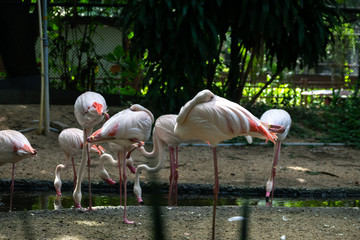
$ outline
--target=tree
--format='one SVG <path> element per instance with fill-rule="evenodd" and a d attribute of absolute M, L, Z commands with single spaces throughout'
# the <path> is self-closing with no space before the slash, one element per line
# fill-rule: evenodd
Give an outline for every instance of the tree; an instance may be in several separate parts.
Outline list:
<path fill-rule="evenodd" d="M 129 1 L 123 10 L 121 18 L 125 31 L 134 31 L 133 48 L 137 54 L 146 52 L 148 66 L 147 79 L 148 91 L 147 98 L 152 100 L 156 106 L 161 106 L 160 112 L 173 112 L 178 110 L 182 104 L 205 86 L 206 78 L 214 75 L 214 64 L 219 64 L 219 55 L 226 32 L 230 30 L 231 44 L 230 69 L 224 92 L 226 97 L 237 102 L 241 99 L 242 90 L 255 63 L 260 63 L 264 52 L 267 61 L 276 65 L 275 71 L 269 81 L 265 84 L 264 89 L 286 68 L 293 69 L 300 62 L 301 67 L 307 66 L 312 67 L 326 54 L 325 47 L 331 41 L 332 35 L 330 30 L 340 22 L 335 0 L 302 0 L 298 1 L 278 0 L 260 0 L 224 1 L 220 0 L 198 1 L 185 0 L 187 1 L 166 0 L 160 1 L 145 0 L 141 1 Z M 211 87 L 212 79 L 207 79 L 207 88 Z M 168 104 L 162 106 L 163 101 Z"/>
<path fill-rule="evenodd" d="M 240 48 L 231 49 L 231 54 L 239 56 L 238 58 L 234 57 L 231 63 L 234 67 L 229 71 L 237 71 L 235 66 L 240 64 L 240 78 L 233 77 L 229 72 L 229 80 L 228 97 L 236 101 L 240 101 L 243 88 L 253 65 L 253 59 L 263 57 L 260 50 L 263 46 L 267 60 L 272 64 L 276 64 L 275 71 L 263 87 L 253 98 L 250 102 L 250 105 L 254 103 L 264 89 L 270 85 L 275 79 L 285 68 L 293 69 L 300 63 L 301 68 L 307 66 L 311 68 L 317 64 L 319 60 L 326 57 L 326 47 L 333 39 L 332 29 L 341 23 L 340 18 L 340 13 L 337 8 L 337 4 L 335 0 L 306 0 L 298 1 L 276 0 L 269 1 L 255 0 L 245 0 L 239 2 L 238 8 L 231 8 L 231 3 L 225 2 L 230 5 L 226 9 L 237 9 L 237 11 L 233 10 L 231 15 L 232 46 L 240 45 Z M 245 57 L 250 54 L 250 59 L 245 67 Z"/>
<path fill-rule="evenodd" d="M 145 81 L 148 86 L 148 91 L 146 96 L 147 100 L 151 100 L 153 110 L 155 114 L 165 112 L 169 113 L 177 111 L 183 103 L 195 94 L 199 89 L 203 89 L 205 85 L 204 79 L 207 68 L 207 62 L 212 62 L 218 58 L 218 49 L 219 41 L 218 32 L 219 26 L 215 26 L 215 23 L 220 23 L 220 20 L 214 21 L 218 16 L 219 6 L 215 0 L 203 1 L 187 1 L 129 1 L 123 10 L 121 19 L 125 30 L 134 32 L 134 37 L 132 41 L 133 54 L 144 54 L 146 51 L 147 75 Z"/>

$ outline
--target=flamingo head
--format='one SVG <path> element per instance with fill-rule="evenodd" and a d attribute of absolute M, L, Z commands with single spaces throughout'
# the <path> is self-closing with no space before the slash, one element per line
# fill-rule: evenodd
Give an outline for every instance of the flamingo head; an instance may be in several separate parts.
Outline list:
<path fill-rule="evenodd" d="M 14 146 L 14 151 L 18 152 L 20 154 L 30 154 L 34 156 L 35 155 L 37 155 L 37 150 L 34 149 L 30 146 L 26 144 L 25 144 L 20 148 L 15 148 Z"/>

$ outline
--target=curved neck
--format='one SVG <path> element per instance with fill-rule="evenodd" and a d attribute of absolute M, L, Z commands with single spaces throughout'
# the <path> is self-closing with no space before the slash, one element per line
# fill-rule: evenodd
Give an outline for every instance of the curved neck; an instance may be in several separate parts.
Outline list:
<path fill-rule="evenodd" d="M 153 135 L 153 148 L 151 152 L 147 152 L 143 146 L 139 147 L 138 149 L 142 155 L 146 158 L 157 158 L 159 156 L 160 148 L 164 148 L 164 145 L 157 135 L 156 130 L 154 130 Z"/>
<path fill-rule="evenodd" d="M 139 165 L 137 168 L 135 176 L 135 184 L 138 185 L 139 183 L 139 175 L 142 170 L 145 170 L 152 173 L 157 172 L 164 168 L 165 162 L 165 149 L 161 141 L 156 138 L 154 139 L 154 148 L 153 152 L 155 151 L 159 157 L 157 165 L 154 167 L 149 167 L 148 165 L 144 164 Z M 157 147 L 155 149 L 155 143 Z"/>
<path fill-rule="evenodd" d="M 99 165 L 99 166 L 102 170 L 104 168 L 104 164 L 106 160 L 107 161 L 113 166 L 118 166 L 118 161 L 116 160 L 109 154 L 104 153 L 100 158 Z"/>

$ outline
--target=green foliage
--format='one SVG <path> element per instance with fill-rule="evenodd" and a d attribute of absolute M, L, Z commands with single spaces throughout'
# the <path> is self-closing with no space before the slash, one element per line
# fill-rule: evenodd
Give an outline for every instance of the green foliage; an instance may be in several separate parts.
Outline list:
<path fill-rule="evenodd" d="M 343 142 L 349 144 L 355 144 L 357 148 L 360 148 L 360 110 L 360 98 L 349 98 L 342 102 L 342 104 L 333 104 L 329 106 L 325 106 L 323 113 L 323 118 L 326 119 L 326 128 L 328 135 L 324 139 L 325 141 L 330 142 Z"/>
<path fill-rule="evenodd" d="M 147 53 L 146 64 L 146 76 L 144 86 L 148 87 L 147 98 L 152 100 L 153 105 L 163 107 L 157 112 L 164 113 L 177 112 L 180 107 L 200 90 L 206 87 L 222 93 L 229 99 L 237 102 L 241 99 L 243 90 L 256 65 L 263 66 L 265 54 L 267 63 L 270 67 L 272 76 L 266 85 L 253 95 L 253 99 L 257 98 L 266 87 L 286 68 L 292 69 L 298 66 L 299 58 L 302 66 L 315 66 L 319 60 L 326 56 L 326 45 L 331 41 L 332 35 L 330 29 L 340 23 L 335 0 L 308 0 L 298 1 L 278 0 L 266 1 L 260 0 L 226 1 L 220 0 L 196 1 L 188 0 L 184 1 L 170 0 L 159 1 L 149 0 L 128 2 L 122 12 L 121 19 L 125 31 L 135 33 L 132 40 L 134 55 Z M 216 66 L 221 62 L 220 53 L 224 42 L 226 43 L 227 35 L 231 38 L 227 48 L 230 52 L 229 75 L 221 89 L 216 82 L 212 82 Z M 162 106 L 161 102 L 166 102 L 167 106 Z M 230 30 L 230 35 L 225 34 Z"/>
<path fill-rule="evenodd" d="M 49 42 L 52 47 L 49 50 L 49 67 L 54 73 L 60 76 L 60 80 L 55 80 L 51 81 L 51 86 L 58 89 L 78 90 L 80 91 L 91 90 L 95 90 L 95 80 L 98 70 L 98 60 L 94 50 L 94 43 L 92 39 L 94 35 L 98 23 L 94 22 L 80 26 L 73 23 L 71 20 L 74 16 L 74 13 L 81 15 L 87 13 L 86 9 L 78 8 L 76 12 L 72 7 L 69 8 L 55 7 L 49 15 L 50 20 L 48 25 L 49 27 Z"/>
<path fill-rule="evenodd" d="M 217 46 L 219 41 L 214 19 L 218 19 L 218 6 L 215 0 L 198 2 L 189 0 L 183 1 L 170 0 L 166 1 L 156 1 L 149 0 L 145 1 L 129 1 L 127 5 L 123 10 L 121 19 L 126 31 L 130 29 L 134 34 L 132 41 L 133 55 L 147 53 L 146 64 L 147 76 L 144 80 L 144 84 L 148 86 L 147 99 L 151 100 L 152 106 L 149 107 L 155 114 L 177 112 L 183 103 L 195 95 L 199 90 L 205 88 L 204 79 L 207 67 L 206 62 L 211 62 L 218 57 Z"/>
<path fill-rule="evenodd" d="M 112 94 L 120 94 L 120 96 L 135 96 L 139 94 L 139 89 L 135 89 L 131 84 L 137 80 L 141 80 L 143 67 L 142 66 L 142 61 L 137 59 L 136 57 L 133 57 L 128 54 L 120 44 L 114 48 L 113 52 L 107 54 L 101 58 L 112 64 L 109 74 L 108 70 L 103 68 L 103 71 L 107 74 L 103 81 L 101 91 Z"/>

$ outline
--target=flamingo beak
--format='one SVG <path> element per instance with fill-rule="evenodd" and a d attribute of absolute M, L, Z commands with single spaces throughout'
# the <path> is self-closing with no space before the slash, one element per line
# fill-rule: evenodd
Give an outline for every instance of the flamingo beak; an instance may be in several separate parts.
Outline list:
<path fill-rule="evenodd" d="M 284 126 L 279 125 L 269 124 L 269 131 L 276 133 L 284 133 L 286 129 L 285 128 Z"/>

